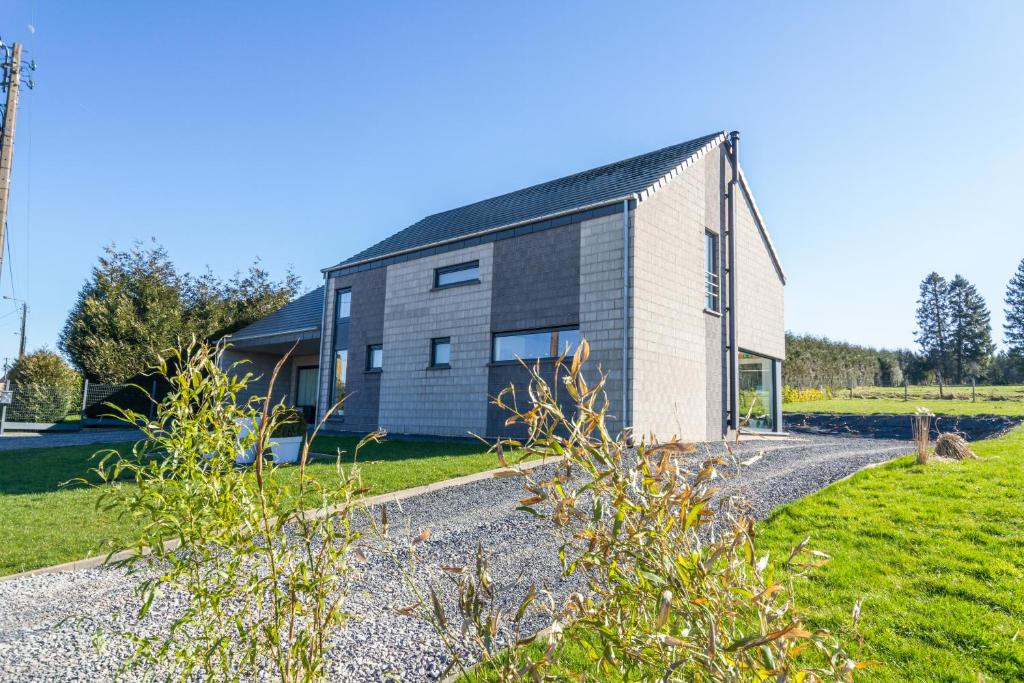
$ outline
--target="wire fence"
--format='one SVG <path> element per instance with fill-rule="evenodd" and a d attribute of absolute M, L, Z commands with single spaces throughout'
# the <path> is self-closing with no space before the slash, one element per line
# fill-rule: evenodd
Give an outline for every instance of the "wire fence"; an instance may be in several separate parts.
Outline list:
<path fill-rule="evenodd" d="M 127 383 L 117 384 L 96 383 L 87 381 L 78 386 L 57 386 L 33 384 L 22 385 L 14 384 L 10 386 L 10 403 L 6 405 L 3 421 L 10 423 L 42 424 L 117 422 L 115 407 L 152 416 L 155 403 L 166 395 L 168 386 L 148 378 L 140 384 Z"/>

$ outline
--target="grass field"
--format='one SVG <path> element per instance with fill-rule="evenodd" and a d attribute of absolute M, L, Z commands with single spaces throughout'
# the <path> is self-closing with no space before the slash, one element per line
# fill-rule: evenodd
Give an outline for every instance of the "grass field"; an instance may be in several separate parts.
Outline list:
<path fill-rule="evenodd" d="M 1024 681 L 1024 494 L 1024 427 L 1019 427 L 1006 436 L 973 444 L 982 460 L 915 465 L 911 456 L 865 471 L 799 501 L 781 507 L 757 527 L 758 556 L 765 551 L 777 561 L 786 557 L 791 548 L 810 534 L 812 548 L 828 553 L 833 560 L 807 578 L 796 580 L 796 609 L 811 626 L 827 628 L 838 635 L 859 660 L 879 661 L 856 680 L 895 682 L 964 681 Z M 561 660 L 574 671 L 594 673 L 575 641 L 586 636 L 568 630 Z M 851 611 L 858 600 L 863 603 L 858 636 L 851 628 Z"/>
<path fill-rule="evenodd" d="M 856 414 L 895 413 L 912 413 L 920 406 L 926 407 L 936 414 L 955 415 L 985 415 L 1024 416 L 1024 385 L 990 386 L 977 387 L 973 401 L 971 386 L 944 387 L 945 398 L 940 398 L 937 386 L 916 386 L 908 387 L 906 400 L 903 387 L 857 387 L 851 392 L 847 390 L 838 390 L 832 400 L 789 402 L 783 404 L 784 412 L 841 413 Z"/>
<path fill-rule="evenodd" d="M 100 493 L 98 489 L 79 485 L 61 486 L 66 482 L 82 476 L 98 481 L 89 471 L 97 462 L 89 458 L 97 451 L 110 446 L 91 445 L 75 447 L 41 448 L 0 452 L 0 576 L 119 550 L 133 539 L 132 533 L 115 514 L 96 511 L 95 506 Z M 459 441 L 393 441 L 366 447 L 360 454 L 364 483 L 371 487 L 370 495 L 404 489 L 497 467 L 496 459 L 479 444 Z M 339 449 L 346 451 L 345 461 L 350 462 L 356 439 L 352 437 L 319 437 L 312 450 L 321 453 L 334 453 Z M 334 476 L 334 460 L 313 462 L 309 469 L 315 476 Z M 279 477 L 296 478 L 297 468 L 287 467 L 279 470 Z M 117 444 L 117 448 L 131 448 L 126 444 Z"/>

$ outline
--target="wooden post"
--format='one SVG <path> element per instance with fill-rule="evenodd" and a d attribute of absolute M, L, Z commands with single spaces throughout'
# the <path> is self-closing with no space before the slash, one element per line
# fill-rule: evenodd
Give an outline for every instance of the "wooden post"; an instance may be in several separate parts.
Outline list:
<path fill-rule="evenodd" d="M 6 100 L 2 126 L 0 130 L 0 272 L 2 272 L 6 223 L 8 208 L 10 182 L 13 166 L 13 150 L 20 79 L 21 56 L 22 46 L 16 42 L 12 47 L 10 59 L 6 65 Z"/>
<path fill-rule="evenodd" d="M 83 388 L 81 410 L 81 417 L 83 421 L 86 417 L 87 397 L 88 395 L 89 381 L 86 377 L 83 384 Z"/>
<path fill-rule="evenodd" d="M 905 402 L 909 400 L 908 391 L 908 383 L 905 379 L 904 384 L 904 400 Z"/>
<path fill-rule="evenodd" d="M 972 376 L 971 381 L 972 379 L 972 402 L 976 402 L 976 378 Z"/>

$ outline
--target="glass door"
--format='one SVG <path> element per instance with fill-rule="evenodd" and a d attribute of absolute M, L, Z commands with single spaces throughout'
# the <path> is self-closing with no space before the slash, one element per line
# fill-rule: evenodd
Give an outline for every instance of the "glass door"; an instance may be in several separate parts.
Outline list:
<path fill-rule="evenodd" d="M 775 409 L 774 402 L 776 394 L 774 384 L 773 359 L 739 351 L 740 424 L 746 429 L 761 431 L 773 431 L 775 427 Z"/>
<path fill-rule="evenodd" d="M 305 366 L 297 368 L 297 373 L 295 403 L 296 408 L 302 411 L 307 422 L 314 422 L 317 398 L 317 387 L 319 374 L 317 366 Z"/>

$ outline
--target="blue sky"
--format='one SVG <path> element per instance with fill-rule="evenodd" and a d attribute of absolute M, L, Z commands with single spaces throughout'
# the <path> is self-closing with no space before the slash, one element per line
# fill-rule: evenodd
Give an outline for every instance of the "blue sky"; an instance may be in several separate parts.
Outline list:
<path fill-rule="evenodd" d="M 275 275 L 292 266 L 310 288 L 319 284 L 320 270 L 428 214 L 722 129 L 739 129 L 743 136 L 743 163 L 787 271 L 787 328 L 866 344 L 911 346 L 917 283 L 931 269 L 975 281 L 991 307 L 996 339 L 1001 341 L 1004 287 L 1024 254 L 1024 222 L 1016 202 L 1024 176 L 1024 53 L 1019 34 L 1024 2 L 626 3 L 573 2 L 457 3 L 70 3 L 0 0 L 0 36 L 24 42 L 40 67 L 20 112 L 10 224 L 14 296 L 30 300 L 29 347 L 53 346 L 67 313 L 103 246 L 157 237 L 182 270 L 230 274 L 258 257 Z M 15 355 L 17 322 L 11 301 L 0 301 L 0 358 Z M 12 295 L 12 277 L 4 272 L 0 293 Z"/>

